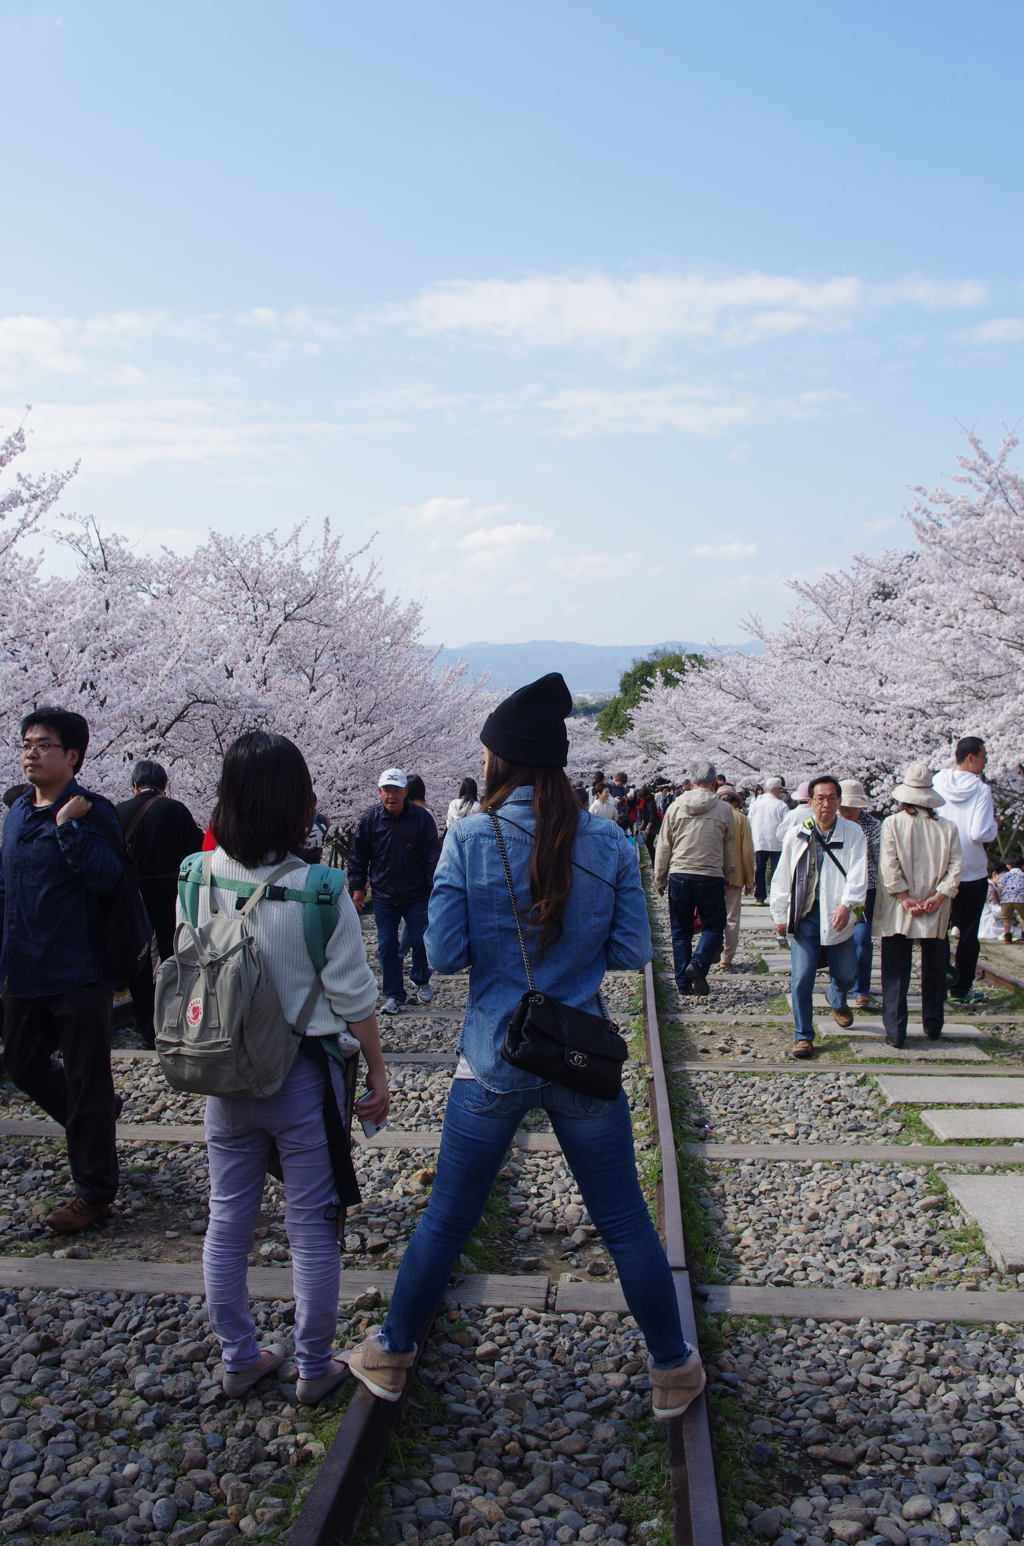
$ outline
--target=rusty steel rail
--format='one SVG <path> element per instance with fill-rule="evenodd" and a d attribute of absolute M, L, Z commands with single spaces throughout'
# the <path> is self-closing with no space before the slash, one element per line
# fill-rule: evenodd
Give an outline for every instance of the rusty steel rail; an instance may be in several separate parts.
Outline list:
<path fill-rule="evenodd" d="M 726 1540 L 720 1506 L 706 1394 L 702 1393 L 681 1416 L 666 1423 L 673 1519 L 673 1546 L 723 1546 Z M 644 1005 L 646 1047 L 651 1068 L 650 1106 L 661 1154 L 662 1178 L 659 1188 L 659 1223 L 674 1281 L 684 1336 L 695 1347 L 698 1342 L 692 1287 L 687 1263 L 678 1162 L 669 1090 L 658 1019 L 653 966 L 649 963 L 645 970 Z"/>

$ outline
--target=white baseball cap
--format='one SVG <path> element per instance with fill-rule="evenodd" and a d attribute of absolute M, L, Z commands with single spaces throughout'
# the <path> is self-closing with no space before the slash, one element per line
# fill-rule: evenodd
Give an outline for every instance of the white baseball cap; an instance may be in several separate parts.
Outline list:
<path fill-rule="evenodd" d="M 378 787 L 391 786 L 406 788 L 408 782 L 406 773 L 399 768 L 390 768 L 383 771 L 378 780 Z"/>

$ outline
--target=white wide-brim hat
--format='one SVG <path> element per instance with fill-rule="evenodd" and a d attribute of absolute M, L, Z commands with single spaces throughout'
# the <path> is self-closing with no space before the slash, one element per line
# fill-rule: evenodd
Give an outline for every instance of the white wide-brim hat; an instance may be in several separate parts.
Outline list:
<path fill-rule="evenodd" d="M 932 808 L 940 807 L 946 803 L 944 799 L 932 786 L 932 773 L 925 763 L 914 763 L 907 768 L 902 782 L 892 790 L 892 799 L 897 802 L 917 805 Z"/>
<path fill-rule="evenodd" d="M 872 803 L 866 796 L 862 782 L 856 779 L 846 779 L 841 781 L 840 788 L 841 792 L 840 805 L 847 808 L 870 809 Z"/>

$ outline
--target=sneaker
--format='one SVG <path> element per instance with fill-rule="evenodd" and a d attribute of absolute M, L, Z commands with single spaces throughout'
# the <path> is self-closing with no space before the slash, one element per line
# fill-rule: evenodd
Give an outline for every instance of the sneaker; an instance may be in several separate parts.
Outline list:
<path fill-rule="evenodd" d="M 248 1369 L 236 1371 L 226 1371 L 223 1380 L 223 1390 L 228 1397 L 241 1397 L 267 1374 L 278 1368 L 284 1361 L 284 1348 L 274 1345 L 261 1351 L 259 1362 Z"/>
<path fill-rule="evenodd" d="M 393 1354 L 384 1349 L 379 1330 L 370 1335 L 357 1347 L 341 1355 L 353 1375 L 377 1397 L 390 1402 L 397 1402 L 403 1394 L 409 1370 L 415 1362 L 416 1349 L 404 1354 Z"/>
<path fill-rule="evenodd" d="M 852 1011 L 847 1007 L 841 1008 L 833 1008 L 832 1012 L 834 1018 L 839 1026 L 843 1028 L 849 1028 L 853 1023 L 854 1017 Z"/>
<path fill-rule="evenodd" d="M 691 961 L 685 970 L 685 974 L 692 986 L 694 992 L 701 997 L 709 997 L 710 990 L 707 980 L 703 971 L 695 962 Z"/>
<path fill-rule="evenodd" d="M 314 1406 L 349 1376 L 350 1371 L 347 1364 L 337 1359 L 332 1359 L 323 1375 L 310 1379 L 299 1378 L 296 1383 L 296 1399 L 301 1405 Z"/>
<path fill-rule="evenodd" d="M 428 985 L 421 985 L 418 989 L 417 996 L 417 1000 L 420 1004 L 425 1005 L 432 1003 L 434 996 L 434 990 Z"/>
<path fill-rule="evenodd" d="M 77 1196 L 69 1202 L 59 1207 L 44 1219 L 44 1223 L 56 1232 L 71 1234 L 85 1229 L 94 1223 L 106 1217 L 110 1204 L 95 1204 Z"/>
<path fill-rule="evenodd" d="M 869 1008 L 871 1004 L 870 995 L 858 995 L 855 1000 L 855 1007 L 860 1010 L 865 1010 Z"/>
<path fill-rule="evenodd" d="M 395 1015 L 403 1012 L 404 1008 L 404 1004 L 391 997 L 387 997 L 381 1007 L 381 1012 L 387 1015 Z"/>
<path fill-rule="evenodd" d="M 1004 934 L 1003 938 L 1003 942 L 1013 944 L 1013 938 L 1012 934 Z"/>
<path fill-rule="evenodd" d="M 809 1059 L 813 1056 L 813 1042 L 805 1038 L 795 1039 L 793 1046 L 793 1057 L 800 1060 Z"/>
<path fill-rule="evenodd" d="M 649 1377 L 652 1388 L 653 1417 L 657 1420 L 664 1420 L 681 1415 L 703 1390 L 706 1384 L 706 1376 L 698 1352 L 691 1348 L 685 1360 L 678 1367 L 670 1369 L 659 1369 L 649 1365 Z"/>

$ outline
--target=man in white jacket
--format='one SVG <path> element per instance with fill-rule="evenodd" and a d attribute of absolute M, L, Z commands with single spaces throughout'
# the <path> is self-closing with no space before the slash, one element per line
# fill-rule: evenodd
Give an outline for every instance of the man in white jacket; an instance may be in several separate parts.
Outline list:
<path fill-rule="evenodd" d="M 755 875 L 754 896 L 758 905 L 766 905 L 767 889 L 770 878 L 770 872 L 782 847 L 782 842 L 776 831 L 788 810 L 779 792 L 784 785 L 781 777 L 770 777 L 765 781 L 764 792 L 753 800 L 747 812 L 755 856 Z"/>
<path fill-rule="evenodd" d="M 794 1021 L 794 1058 L 810 1058 L 814 1040 L 812 994 L 820 952 L 824 947 L 830 974 L 828 995 L 834 1018 L 841 1027 L 848 1028 L 854 1020 L 846 998 L 856 984 L 857 965 L 854 928 L 867 893 L 867 843 L 861 826 L 838 816 L 841 792 L 838 780 L 831 776 L 819 776 L 809 782 L 809 816 L 786 833 L 771 887 L 771 912 L 780 938 L 791 936 L 791 987 Z"/>
<path fill-rule="evenodd" d="M 979 954 L 978 930 L 987 895 L 988 877 L 988 858 L 984 845 L 994 840 L 999 832 L 991 788 L 981 777 L 987 758 L 985 743 L 978 737 L 962 737 L 955 747 L 955 769 L 943 769 L 935 776 L 934 787 L 947 803 L 942 815 L 955 824 L 959 832 L 963 861 L 959 891 L 953 901 L 949 924 L 960 929 L 949 995 L 951 1002 L 965 1004 L 972 992 Z"/>

